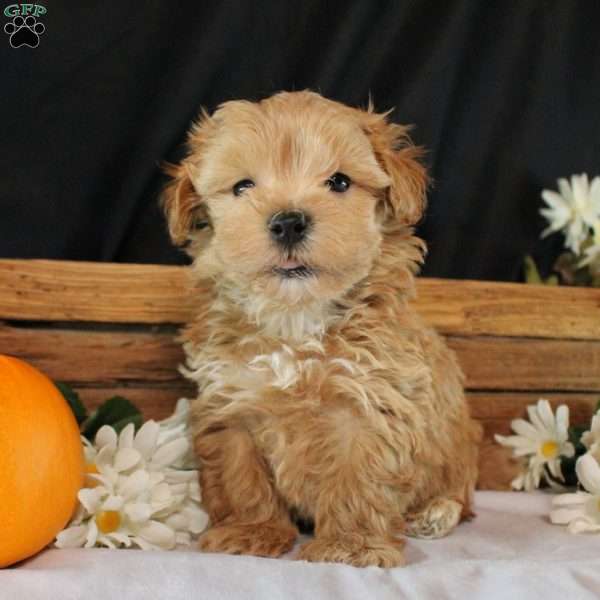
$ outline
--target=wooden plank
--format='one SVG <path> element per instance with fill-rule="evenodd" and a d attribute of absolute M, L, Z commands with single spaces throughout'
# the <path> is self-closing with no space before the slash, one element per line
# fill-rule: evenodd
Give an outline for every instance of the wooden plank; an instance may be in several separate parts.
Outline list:
<path fill-rule="evenodd" d="M 183 379 L 176 370 L 184 359 L 183 352 L 173 333 L 145 331 L 97 331 L 16 327 L 0 324 L 0 352 L 23 358 L 41 369 L 54 379 L 83 384 L 160 383 L 181 383 Z M 457 353 L 467 377 L 466 387 L 473 390 L 504 390 L 589 391 L 600 391 L 600 342 L 480 337 L 465 338 L 449 337 L 448 343 Z"/>
<path fill-rule="evenodd" d="M 87 408 L 92 410 L 108 398 L 115 395 L 121 395 L 131 400 L 143 413 L 145 419 L 163 419 L 171 414 L 178 399 L 184 397 L 192 400 L 195 396 L 195 386 L 185 383 L 180 386 L 154 387 L 141 385 L 141 387 L 106 387 L 87 387 L 75 386 Z M 516 418 L 525 418 L 527 406 L 537 403 L 541 396 L 539 393 L 468 392 L 467 397 L 472 416 L 483 424 L 487 437 L 491 438 L 495 433 L 510 434 L 510 422 Z M 542 396 L 549 400 L 555 410 L 559 404 L 567 404 L 570 409 L 570 423 L 576 425 L 588 425 L 600 399 L 600 394 L 558 393 L 546 393 Z"/>
<path fill-rule="evenodd" d="M 471 410 L 472 416 L 483 423 L 486 437 L 490 438 L 496 433 L 506 435 L 511 433 L 510 422 L 517 418 L 526 418 L 526 413 L 527 406 L 534 404 L 542 397 L 549 400 L 555 410 L 559 404 L 568 404 L 570 411 L 570 424 L 579 425 L 588 425 L 595 411 L 600 399 L 600 394 L 562 393 L 536 393 L 468 392 L 467 397 Z"/>
<path fill-rule="evenodd" d="M 184 384 L 180 386 L 174 385 L 163 387 L 124 387 L 120 386 L 114 387 L 85 387 L 75 386 L 74 389 L 78 392 L 83 403 L 89 410 L 93 410 L 109 398 L 116 395 L 122 396 L 133 402 L 141 411 L 145 420 L 152 419 L 158 420 L 163 419 L 171 415 L 178 399 L 183 398 L 191 399 L 195 397 L 195 386 Z"/>
<path fill-rule="evenodd" d="M 541 286 L 511 283 L 432 279 L 419 279 L 417 308 L 426 321 L 443 333 L 475 336 L 482 335 L 517 337 L 533 337 L 563 339 L 600 339 L 600 289 L 559 286 Z"/>
<path fill-rule="evenodd" d="M 22 358 L 43 371 L 52 379 L 72 383 L 115 385 L 122 382 L 173 383 L 181 384 L 184 380 L 176 368 L 184 361 L 181 345 L 175 341 L 173 334 L 133 331 L 92 331 L 11 327 L 0 324 L 0 352 Z"/>
<path fill-rule="evenodd" d="M 0 319 L 115 322 L 124 323 L 181 323 L 188 319 L 190 312 L 184 293 L 187 276 L 184 267 L 36 260 L 0 259 Z M 600 290 L 580 288 L 539 286 L 508 283 L 428 279 L 419 279 L 418 284 L 419 297 L 416 304 L 419 311 L 430 324 L 448 334 L 581 339 L 600 339 Z"/>
<path fill-rule="evenodd" d="M 467 393 L 467 399 L 471 408 L 472 415 L 482 423 L 484 430 L 484 441 L 482 445 L 480 458 L 483 465 L 478 483 L 478 489 L 505 490 L 510 489 L 510 482 L 519 472 L 519 465 L 511 456 L 511 451 L 496 443 L 493 436 L 497 433 L 510 434 L 510 420 L 526 416 L 526 406 L 536 403 L 539 398 L 538 393 L 487 393 Z M 111 395 L 119 394 L 132 400 L 142 411 L 145 419 L 162 419 L 172 414 L 177 398 L 186 397 L 191 399 L 195 397 L 193 388 L 139 388 L 135 387 L 91 388 L 78 388 L 82 399 L 88 408 L 92 409 Z M 570 408 L 570 423 L 574 425 L 588 425 L 596 407 L 599 395 L 593 394 L 559 394 L 551 393 L 543 395 L 551 402 L 555 410 L 559 404 L 567 404 Z"/>
<path fill-rule="evenodd" d="M 499 390 L 600 391 L 600 341 L 553 340 L 485 337 L 450 337 L 446 339 L 449 345 L 457 354 L 467 378 L 466 387 L 473 390 Z"/>
<path fill-rule="evenodd" d="M 0 259 L 0 319 L 42 320 L 47 321 L 85 321 L 127 323 L 179 323 L 185 321 L 190 313 L 184 298 L 187 274 L 184 268 L 158 265 L 148 265 L 39 260 Z"/>

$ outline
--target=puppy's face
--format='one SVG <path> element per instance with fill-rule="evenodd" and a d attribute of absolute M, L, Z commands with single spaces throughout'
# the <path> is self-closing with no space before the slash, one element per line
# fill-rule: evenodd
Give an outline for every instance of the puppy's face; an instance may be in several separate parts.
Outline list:
<path fill-rule="evenodd" d="M 418 152 L 409 142 L 404 127 L 387 123 L 384 116 L 343 106 L 310 92 L 281 93 L 259 103 L 237 101 L 224 104 L 211 117 L 204 115 L 189 136 L 190 153 L 180 166 L 170 169 L 174 179 L 166 190 L 165 203 L 171 235 L 177 244 L 189 242 L 188 252 L 195 258 L 196 268 L 233 286 L 243 295 L 259 295 L 292 304 L 338 298 L 370 272 L 386 231 L 415 223 L 422 213 L 426 180 L 424 169 L 415 159 Z"/>

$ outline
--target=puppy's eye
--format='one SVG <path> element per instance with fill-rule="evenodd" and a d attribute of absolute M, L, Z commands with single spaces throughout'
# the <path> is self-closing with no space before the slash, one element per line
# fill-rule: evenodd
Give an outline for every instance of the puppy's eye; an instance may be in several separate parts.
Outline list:
<path fill-rule="evenodd" d="M 346 175 L 340 172 L 336 172 L 326 181 L 326 185 L 330 188 L 331 191 L 338 193 L 343 193 L 347 191 L 351 185 L 351 179 Z"/>
<path fill-rule="evenodd" d="M 207 220 L 199 217 L 192 221 L 192 229 L 196 230 L 198 231 L 206 228 L 209 224 Z"/>
<path fill-rule="evenodd" d="M 232 191 L 235 196 L 239 196 L 247 189 L 251 188 L 255 186 L 255 184 L 252 180 L 248 179 L 243 180 L 239 181 L 233 186 Z"/>

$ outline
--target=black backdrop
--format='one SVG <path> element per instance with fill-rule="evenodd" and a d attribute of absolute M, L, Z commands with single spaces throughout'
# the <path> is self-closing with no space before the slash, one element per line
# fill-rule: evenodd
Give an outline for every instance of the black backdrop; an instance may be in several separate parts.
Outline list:
<path fill-rule="evenodd" d="M 37 48 L 10 48 L 8 36 L 0 31 L 1 105 L 0 257 L 35 257 L 142 262 L 185 262 L 184 255 L 170 247 L 156 199 L 163 180 L 158 167 L 160 160 L 178 160 L 187 126 L 201 104 L 211 110 L 223 100 L 241 97 L 256 99 L 282 89 L 312 89 L 350 104 L 365 105 L 370 91 L 379 110 L 396 106 L 395 120 L 415 124 L 414 139 L 428 148 L 427 160 L 435 181 L 426 218 L 419 230 L 430 246 L 427 275 L 511 280 L 519 278 L 522 255 L 531 252 L 547 266 L 562 240 L 537 240 L 544 223 L 538 215 L 541 188 L 555 186 L 556 177 L 587 171 L 591 176 L 600 172 L 600 4 L 594 0 L 511 0 L 413 1 L 347 0 L 339 3 L 313 0 L 233 1 L 43 2 L 48 13 L 39 17 L 46 27 Z"/>

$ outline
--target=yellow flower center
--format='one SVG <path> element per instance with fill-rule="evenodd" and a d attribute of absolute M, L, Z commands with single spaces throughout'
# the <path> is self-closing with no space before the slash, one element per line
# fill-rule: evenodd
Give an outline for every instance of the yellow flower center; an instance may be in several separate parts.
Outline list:
<path fill-rule="evenodd" d="M 99 530 L 100 531 L 105 534 L 110 533 L 116 531 L 120 527 L 121 521 L 121 514 L 117 511 L 101 511 L 96 514 L 95 520 Z"/>
<path fill-rule="evenodd" d="M 98 474 L 99 471 L 95 463 L 86 463 L 85 469 L 85 473 L 89 475 L 92 474 Z M 93 488 L 99 485 L 99 483 L 97 479 L 90 477 L 86 477 L 86 487 Z"/>
<path fill-rule="evenodd" d="M 555 458 L 558 453 L 558 444 L 554 441 L 545 441 L 541 447 L 541 451 L 542 455 L 546 458 Z"/>

